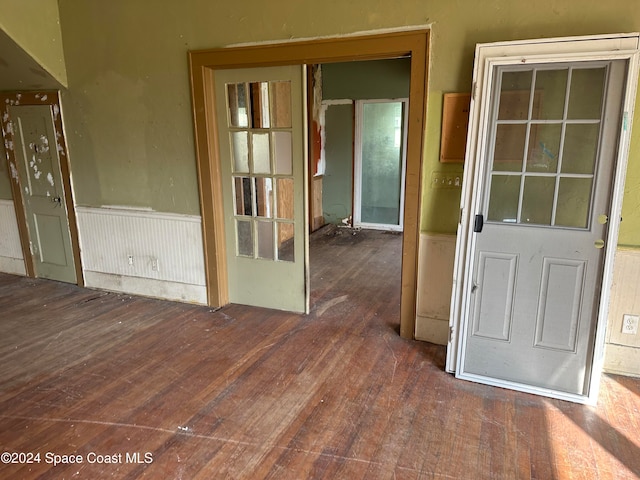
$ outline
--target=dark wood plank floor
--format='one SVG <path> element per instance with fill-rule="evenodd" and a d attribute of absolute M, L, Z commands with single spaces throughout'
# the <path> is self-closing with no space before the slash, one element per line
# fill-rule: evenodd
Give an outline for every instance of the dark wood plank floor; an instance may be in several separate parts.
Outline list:
<path fill-rule="evenodd" d="M 400 236 L 367 231 L 352 236 L 348 231 L 338 235 L 327 231 L 312 238 L 312 313 L 306 316 L 232 305 L 217 311 L 209 308 L 77 288 L 69 285 L 0 274 L 0 452 L 40 454 L 40 463 L 0 464 L 0 478 L 87 479 L 462 479 L 631 479 L 640 476 L 640 380 L 605 375 L 598 407 L 581 406 L 460 381 L 444 372 L 445 347 L 403 339 L 398 336 Z M 81 456 L 82 463 L 51 464 L 54 455 Z"/>

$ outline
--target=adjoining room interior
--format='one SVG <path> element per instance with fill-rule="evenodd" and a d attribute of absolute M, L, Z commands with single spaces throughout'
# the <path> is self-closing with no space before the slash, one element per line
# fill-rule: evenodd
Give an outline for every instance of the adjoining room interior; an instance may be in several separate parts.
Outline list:
<path fill-rule="evenodd" d="M 324 64 L 311 66 L 309 74 L 312 78 L 312 118 L 309 137 L 314 140 L 309 170 L 311 190 L 310 194 L 311 268 L 315 268 L 314 253 L 317 243 L 314 237 L 342 236 L 341 245 L 346 246 L 350 243 L 361 248 L 359 237 L 381 236 L 379 241 L 386 239 L 393 243 L 399 242 L 391 236 L 402 236 L 402 220 L 404 204 L 404 155 L 406 151 L 406 132 L 404 116 L 408 107 L 410 64 L 409 58 L 390 59 Z M 399 250 L 394 258 L 400 266 L 401 255 Z M 311 294 L 313 299 L 315 286 L 312 281 Z M 377 252 L 373 250 L 370 255 L 375 256 Z"/>
<path fill-rule="evenodd" d="M 381 60 L 326 64 L 315 67 L 313 79 L 321 84 L 320 88 L 314 87 L 314 93 L 320 91 L 323 97 L 314 100 L 314 117 L 317 109 L 319 135 L 322 143 L 319 158 L 312 159 L 313 189 L 317 186 L 316 179 L 321 176 L 322 212 L 325 223 L 359 227 L 358 214 L 362 217 L 362 223 L 370 224 L 370 228 L 402 230 L 402 194 L 404 163 L 401 158 L 407 148 L 403 138 L 406 132 L 404 114 L 408 106 L 401 102 L 409 96 L 410 59 L 387 59 Z M 364 192 L 358 192 L 357 184 L 364 184 Z M 359 157 L 361 165 L 355 162 Z M 365 159 L 362 165 L 363 150 Z"/>

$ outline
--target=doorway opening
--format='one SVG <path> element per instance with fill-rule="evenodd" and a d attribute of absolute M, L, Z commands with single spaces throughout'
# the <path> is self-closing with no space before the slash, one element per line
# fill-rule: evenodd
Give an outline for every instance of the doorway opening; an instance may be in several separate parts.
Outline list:
<path fill-rule="evenodd" d="M 383 230 L 402 231 L 403 224 L 406 159 L 406 121 L 409 105 L 411 59 L 407 58 L 324 64 L 313 67 L 313 104 L 311 124 L 312 146 L 310 172 L 312 176 L 310 202 L 312 232 L 326 223 L 342 226 Z"/>
<path fill-rule="evenodd" d="M 354 226 L 379 230 L 402 231 L 403 222 L 405 169 L 406 165 L 406 114 L 408 107 L 408 99 L 386 99 L 356 101 L 356 132 L 354 174 Z"/>
<path fill-rule="evenodd" d="M 219 141 L 214 112 L 217 99 L 214 93 L 215 72 L 223 69 L 258 68 L 279 65 L 305 65 L 403 57 L 410 58 L 410 86 L 407 137 L 407 170 L 405 186 L 404 231 L 402 245 L 402 263 L 400 333 L 404 338 L 414 337 L 417 279 L 417 257 L 422 155 L 423 149 L 429 39 L 429 30 L 408 30 L 389 33 L 286 43 L 197 51 L 189 53 L 196 138 L 196 149 L 199 177 L 208 297 L 208 303 L 214 307 L 229 303 L 228 267 L 225 260 L 227 246 L 225 241 L 222 185 L 223 179 L 220 174 Z"/>
<path fill-rule="evenodd" d="M 406 118 L 410 88 L 411 59 L 400 58 L 319 64 L 309 68 L 311 101 L 310 118 L 310 232 L 311 299 L 316 311 L 323 309 L 325 304 L 339 298 L 360 298 L 360 290 L 371 290 L 373 284 L 385 289 L 377 294 L 394 298 L 395 287 L 400 285 L 406 149 Z M 357 264 L 358 277 L 349 273 L 351 262 Z M 371 281 L 380 274 L 387 277 L 386 282 Z M 398 319 L 398 311 L 388 310 L 394 318 Z M 321 265 L 339 263 L 339 267 Z M 333 293 L 328 297 L 323 297 L 328 291 Z M 325 285 L 329 280 L 331 289 Z"/>

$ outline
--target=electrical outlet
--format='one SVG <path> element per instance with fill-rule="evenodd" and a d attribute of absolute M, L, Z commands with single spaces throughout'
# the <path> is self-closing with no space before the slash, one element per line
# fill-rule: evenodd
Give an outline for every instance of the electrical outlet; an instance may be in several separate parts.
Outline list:
<path fill-rule="evenodd" d="M 623 317 L 622 328 L 622 333 L 627 334 L 634 335 L 638 333 L 638 327 L 640 319 L 640 316 L 636 315 L 629 315 L 625 314 Z"/>
<path fill-rule="evenodd" d="M 159 265 L 158 260 L 156 257 L 152 257 L 151 260 L 151 269 L 154 271 L 159 271 Z"/>
<path fill-rule="evenodd" d="M 133 265 L 134 263 L 133 255 L 128 255 L 127 257 L 128 265 Z"/>

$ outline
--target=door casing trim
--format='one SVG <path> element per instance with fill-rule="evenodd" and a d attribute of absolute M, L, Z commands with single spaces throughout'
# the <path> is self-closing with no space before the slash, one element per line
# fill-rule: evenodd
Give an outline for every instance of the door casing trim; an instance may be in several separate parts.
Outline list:
<path fill-rule="evenodd" d="M 427 79 L 429 60 L 430 29 L 391 32 L 383 34 L 328 38 L 295 42 L 276 43 L 193 51 L 188 54 L 191 81 L 196 153 L 203 231 L 204 252 L 208 302 L 212 307 L 228 304 L 227 270 L 226 266 L 220 170 L 217 135 L 214 116 L 213 76 L 216 69 L 261 67 L 266 66 L 370 60 L 411 56 L 411 63 L 407 155 L 407 169 L 405 186 L 404 233 L 403 237 L 400 324 L 400 335 L 405 338 L 414 338 L 417 285 L 417 254 L 420 219 L 420 206 L 426 113 Z"/>

